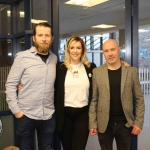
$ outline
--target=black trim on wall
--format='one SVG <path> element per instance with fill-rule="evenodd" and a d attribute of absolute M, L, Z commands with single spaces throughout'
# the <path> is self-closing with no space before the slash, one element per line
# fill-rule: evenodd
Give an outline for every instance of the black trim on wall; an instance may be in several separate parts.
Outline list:
<path fill-rule="evenodd" d="M 47 12 L 48 16 L 48 22 L 52 27 L 53 29 L 54 39 L 52 47 L 53 54 L 54 53 L 57 57 L 59 59 L 58 51 L 59 49 L 59 0 L 47 0 L 48 8 L 47 6 L 48 14 Z"/>
<path fill-rule="evenodd" d="M 131 1 L 133 0 L 125 0 L 125 47 L 126 51 L 125 55 L 125 59 L 130 65 L 131 63 L 131 55 L 132 43 L 131 39 L 132 41 L 131 35 L 132 31 L 131 33 L 131 27 L 132 21 L 131 23 L 132 13 L 132 8 Z"/>
<path fill-rule="evenodd" d="M 12 39 L 14 37 L 11 35 L 4 35 L 0 34 L 0 39 Z"/>
<path fill-rule="evenodd" d="M 32 8 L 33 8 L 32 4 L 32 0 L 24 0 L 24 5 L 25 17 L 24 24 L 25 22 L 25 36 L 24 34 L 25 38 L 25 49 L 29 49 L 31 47 L 32 41 L 32 35 L 30 34 L 26 34 L 27 33 L 26 30 L 28 30 L 28 31 L 32 29 L 31 18 L 32 20 Z"/>
<path fill-rule="evenodd" d="M 139 47 L 138 43 L 139 41 L 138 37 L 139 19 L 138 13 L 139 11 L 139 0 L 125 0 L 125 26 L 125 44 L 126 54 L 125 59 L 129 64 L 130 62 L 131 66 L 138 67 L 139 51 Z M 133 135 L 132 137 L 131 146 L 130 150 L 137 150 L 138 148 L 138 136 Z M 134 115 L 135 113 L 135 108 L 133 113 Z M 135 106 L 134 103 L 133 105 Z"/>
<path fill-rule="evenodd" d="M 0 0 L 0 4 L 12 4 L 14 1 L 15 0 Z"/>
<path fill-rule="evenodd" d="M 132 65 L 138 68 L 139 60 L 139 35 L 138 31 L 139 27 L 139 0 L 132 0 L 132 50 L 133 48 L 132 57 Z"/>
<path fill-rule="evenodd" d="M 131 64 L 133 66 L 138 67 L 138 62 L 139 52 L 138 48 L 139 50 L 138 40 L 139 42 L 138 36 L 139 20 L 139 14 L 138 16 L 139 9 L 138 4 L 139 6 L 139 0 L 125 0 L 125 42 L 126 56 L 125 58 L 127 62 Z"/>

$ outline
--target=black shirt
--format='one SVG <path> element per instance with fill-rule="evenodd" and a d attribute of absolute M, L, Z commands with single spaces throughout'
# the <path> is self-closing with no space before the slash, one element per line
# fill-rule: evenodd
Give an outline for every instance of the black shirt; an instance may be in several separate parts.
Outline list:
<path fill-rule="evenodd" d="M 36 54 L 39 55 L 42 60 L 42 61 L 46 63 L 47 58 L 49 57 L 49 52 L 47 55 L 43 55 L 38 53 Z"/>
<path fill-rule="evenodd" d="M 109 82 L 110 90 L 110 117 L 109 121 L 112 122 L 110 121 L 117 122 L 126 122 L 126 119 L 125 114 L 124 114 L 122 105 L 121 100 L 121 66 L 119 69 L 115 70 L 110 70 L 108 69 Z"/>

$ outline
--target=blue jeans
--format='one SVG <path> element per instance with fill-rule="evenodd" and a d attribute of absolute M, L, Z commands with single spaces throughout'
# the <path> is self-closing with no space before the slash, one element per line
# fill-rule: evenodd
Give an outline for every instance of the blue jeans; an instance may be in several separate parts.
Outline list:
<path fill-rule="evenodd" d="M 99 142 L 101 147 L 101 150 L 112 150 L 112 146 L 114 138 L 115 138 L 117 147 L 117 150 L 130 150 L 131 140 L 131 134 L 132 128 L 127 128 L 125 125 L 125 123 L 117 123 L 113 122 L 115 123 L 109 123 L 105 132 L 103 133 L 98 133 Z"/>
<path fill-rule="evenodd" d="M 35 136 L 35 130 L 37 131 L 38 145 L 39 150 L 51 150 L 51 146 L 53 138 L 53 134 L 55 129 L 55 115 L 53 114 L 51 119 L 45 120 L 37 120 L 31 119 L 24 115 L 23 117 L 16 119 L 16 133 L 19 139 L 19 146 L 20 150 L 34 150 Z"/>

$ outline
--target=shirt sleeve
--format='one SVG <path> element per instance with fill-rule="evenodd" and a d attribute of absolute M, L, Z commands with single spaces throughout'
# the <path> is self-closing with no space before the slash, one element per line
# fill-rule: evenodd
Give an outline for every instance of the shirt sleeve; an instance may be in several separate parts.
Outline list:
<path fill-rule="evenodd" d="M 9 73 L 6 84 L 6 100 L 10 109 L 11 110 L 13 114 L 15 114 L 21 111 L 18 105 L 17 89 L 18 84 L 21 83 L 21 78 L 24 71 L 23 60 L 19 54 L 21 53 L 18 53 L 15 58 L 14 62 Z"/>

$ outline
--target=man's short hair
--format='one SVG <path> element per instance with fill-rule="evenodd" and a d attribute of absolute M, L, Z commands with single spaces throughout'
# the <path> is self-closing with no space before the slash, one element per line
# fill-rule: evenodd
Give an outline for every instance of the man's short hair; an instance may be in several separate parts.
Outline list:
<path fill-rule="evenodd" d="M 51 29 L 51 33 L 53 37 L 53 31 L 51 25 L 50 25 L 46 22 L 41 22 L 37 24 L 34 26 L 33 32 L 33 36 L 37 35 L 36 34 L 36 27 L 39 26 L 49 27 Z"/>

